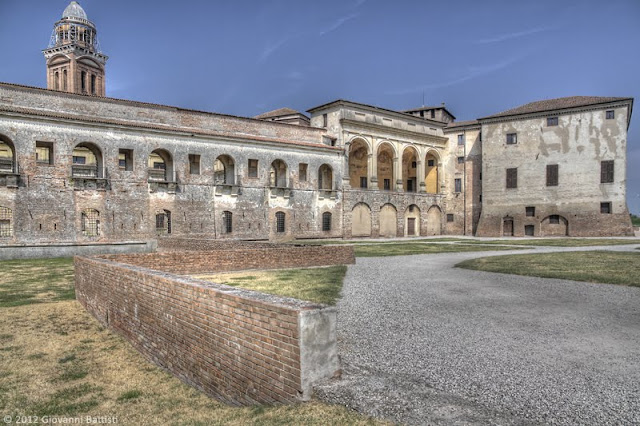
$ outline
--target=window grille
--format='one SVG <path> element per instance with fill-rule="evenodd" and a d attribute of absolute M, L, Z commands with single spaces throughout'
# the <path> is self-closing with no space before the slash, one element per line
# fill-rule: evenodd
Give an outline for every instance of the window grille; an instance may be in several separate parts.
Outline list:
<path fill-rule="evenodd" d="M 510 133 L 506 135 L 506 143 L 509 144 L 517 144 L 517 133 Z"/>
<path fill-rule="evenodd" d="M 226 234 L 232 233 L 232 212 L 227 211 L 223 211 L 223 232 Z"/>
<path fill-rule="evenodd" d="M 0 237 L 13 237 L 13 230 L 12 209 L 5 207 L 0 207 Z"/>
<path fill-rule="evenodd" d="M 322 216 L 322 230 L 325 231 L 330 231 L 331 229 L 331 224 L 332 214 L 329 212 L 325 212 Z"/>
<path fill-rule="evenodd" d="M 171 211 L 165 210 L 156 214 L 156 232 L 162 234 L 171 234 Z"/>
<path fill-rule="evenodd" d="M 558 117 L 548 117 L 547 120 L 547 126 L 558 126 Z"/>
<path fill-rule="evenodd" d="M 612 160 L 608 160 L 606 161 L 602 161 L 601 164 L 601 183 L 610 183 L 614 182 L 614 161 Z"/>
<path fill-rule="evenodd" d="M 558 165 L 547 165 L 546 172 L 546 185 L 549 186 L 558 186 L 558 169 L 559 169 Z"/>
<path fill-rule="evenodd" d="M 100 228 L 99 211 L 92 209 L 87 209 L 82 212 L 81 225 L 81 230 L 84 236 L 93 237 L 100 235 Z"/>
<path fill-rule="evenodd" d="M 284 233 L 285 231 L 285 213 L 283 212 L 278 212 L 275 214 L 276 218 L 276 232 L 280 233 Z"/>
<path fill-rule="evenodd" d="M 509 188 L 517 188 L 517 168 L 508 168 L 506 171 L 506 187 Z"/>

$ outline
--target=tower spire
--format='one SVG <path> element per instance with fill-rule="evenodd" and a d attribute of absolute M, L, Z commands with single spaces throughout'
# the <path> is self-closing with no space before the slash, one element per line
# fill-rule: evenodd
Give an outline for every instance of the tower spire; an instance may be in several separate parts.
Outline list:
<path fill-rule="evenodd" d="M 71 1 L 64 11 L 60 20 L 55 23 L 48 48 L 42 51 L 46 59 L 47 71 L 47 88 L 49 89 L 75 93 L 105 96 L 105 67 L 108 57 L 101 52 L 97 37 L 97 31 L 94 23 L 89 20 L 86 13 L 77 1 Z"/>

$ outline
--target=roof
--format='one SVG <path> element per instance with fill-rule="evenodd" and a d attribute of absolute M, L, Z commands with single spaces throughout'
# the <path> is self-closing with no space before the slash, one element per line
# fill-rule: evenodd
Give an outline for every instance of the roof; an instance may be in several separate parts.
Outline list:
<path fill-rule="evenodd" d="M 291 115 L 305 115 L 300 112 L 292 109 L 291 108 L 283 107 L 285 108 L 281 108 L 267 112 L 261 114 L 254 117 L 254 118 L 259 119 L 264 119 L 282 116 Z"/>
<path fill-rule="evenodd" d="M 444 104 L 443 104 L 439 106 L 423 106 L 416 108 L 405 110 L 401 112 L 408 113 L 431 110 L 442 109 L 446 111 L 449 115 L 455 119 L 456 117 L 448 110 Z"/>
<path fill-rule="evenodd" d="M 87 14 L 81 6 L 75 1 L 71 1 L 71 2 L 65 9 L 62 14 L 62 18 L 78 18 L 88 20 Z"/>
<path fill-rule="evenodd" d="M 465 121 L 451 122 L 442 130 L 446 131 L 450 129 L 458 128 L 463 127 L 479 126 L 480 124 L 478 120 L 467 120 Z"/>
<path fill-rule="evenodd" d="M 480 118 L 483 119 L 504 117 L 543 112 L 574 108 L 629 100 L 633 102 L 633 98 L 617 97 L 578 96 L 567 97 L 551 99 L 533 102 L 496 114 Z"/>

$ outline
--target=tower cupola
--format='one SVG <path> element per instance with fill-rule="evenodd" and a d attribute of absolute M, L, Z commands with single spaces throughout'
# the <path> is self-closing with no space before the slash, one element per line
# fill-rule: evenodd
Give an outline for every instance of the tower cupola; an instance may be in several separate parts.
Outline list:
<path fill-rule="evenodd" d="M 89 20 L 85 11 L 76 1 L 72 1 L 64 10 L 60 20 L 55 23 L 48 48 L 43 51 L 47 64 L 47 88 L 66 92 L 105 96 L 105 67 L 108 57 L 102 53 L 98 42 L 96 26 Z"/>

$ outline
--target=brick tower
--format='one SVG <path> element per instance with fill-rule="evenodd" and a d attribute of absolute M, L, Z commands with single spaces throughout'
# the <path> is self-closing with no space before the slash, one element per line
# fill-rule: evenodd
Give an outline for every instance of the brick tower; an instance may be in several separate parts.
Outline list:
<path fill-rule="evenodd" d="M 96 27 L 88 18 L 82 7 L 75 1 L 71 1 L 64 11 L 61 19 L 55 23 L 50 43 L 47 49 L 43 50 L 47 65 L 47 88 L 49 89 L 81 94 L 86 94 L 98 96 L 105 96 L 105 67 L 108 57 L 102 54 L 99 47 Z"/>

